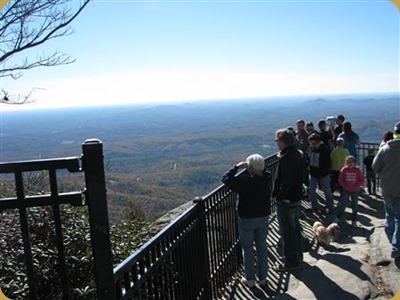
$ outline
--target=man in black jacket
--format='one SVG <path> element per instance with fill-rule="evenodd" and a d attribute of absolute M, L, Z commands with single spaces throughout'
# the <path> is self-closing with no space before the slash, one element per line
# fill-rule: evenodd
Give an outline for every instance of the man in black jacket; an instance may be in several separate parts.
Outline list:
<path fill-rule="evenodd" d="M 255 243 L 257 255 L 257 264 L 259 284 L 264 285 L 266 284 L 268 265 L 267 232 L 268 232 L 268 217 L 271 211 L 271 191 L 272 183 L 271 174 L 265 168 L 264 158 L 260 154 L 255 154 L 248 157 L 245 162 L 240 162 L 228 171 L 222 178 L 222 182 L 233 191 L 237 192 L 239 196 L 237 205 L 239 229 L 239 236 L 242 247 L 245 271 L 245 277 L 241 280 L 250 288 L 255 286 L 256 277 L 254 263 L 254 251 L 253 244 Z M 244 168 L 248 169 L 242 174 L 235 176 L 239 170 Z"/>
<path fill-rule="evenodd" d="M 311 149 L 309 162 L 310 170 L 310 184 L 309 199 L 312 206 L 312 210 L 316 212 L 319 211 L 319 208 L 316 191 L 318 185 L 323 192 L 325 196 L 326 202 L 325 212 L 329 214 L 333 213 L 333 198 L 332 193 L 330 187 L 330 178 L 331 160 L 330 153 L 326 145 L 323 144 L 319 135 L 317 134 L 312 134 L 309 138 Z"/>
<path fill-rule="evenodd" d="M 331 124 L 330 127 L 332 136 L 335 142 L 339 136 L 343 131 L 343 124 L 345 120 L 345 117 L 341 114 L 336 117 L 336 127 L 334 127 L 334 124 Z"/>
<path fill-rule="evenodd" d="M 279 162 L 277 172 L 277 176 L 274 187 L 273 196 L 276 197 L 278 219 L 281 233 L 283 240 L 283 249 L 285 261 L 283 264 L 277 266 L 277 271 L 287 271 L 299 268 L 303 258 L 303 253 L 301 227 L 299 220 L 299 214 L 302 195 L 302 188 L 305 171 L 305 165 L 304 154 L 299 150 L 297 150 L 294 144 L 294 136 L 291 131 L 284 129 L 276 131 L 276 141 L 280 150 L 279 157 Z"/>
<path fill-rule="evenodd" d="M 334 147 L 333 146 L 333 141 L 332 136 L 330 132 L 325 129 L 327 128 L 326 121 L 323 119 L 321 119 L 318 123 L 319 133 L 318 131 L 319 136 L 320 134 L 321 140 L 328 148 L 330 152 Z"/>

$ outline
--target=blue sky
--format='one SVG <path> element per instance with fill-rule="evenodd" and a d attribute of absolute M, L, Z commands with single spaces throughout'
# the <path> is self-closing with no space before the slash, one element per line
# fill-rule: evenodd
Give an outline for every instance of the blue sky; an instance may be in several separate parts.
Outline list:
<path fill-rule="evenodd" d="M 75 31 L 73 35 L 60 39 L 36 49 L 30 55 L 59 49 L 77 59 L 73 65 L 30 71 L 17 81 L 5 79 L 0 83 L 2 87 L 15 93 L 28 91 L 32 87 L 43 88 L 36 92 L 34 107 L 53 107 L 108 104 L 202 100 L 210 99 L 353 93 L 386 92 L 399 92 L 399 13 L 393 3 L 382 1 L 134 1 L 93 1 L 73 24 Z"/>

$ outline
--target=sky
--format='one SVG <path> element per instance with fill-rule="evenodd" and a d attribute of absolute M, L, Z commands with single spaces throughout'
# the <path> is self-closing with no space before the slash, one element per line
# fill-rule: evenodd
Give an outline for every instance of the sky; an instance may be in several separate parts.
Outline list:
<path fill-rule="evenodd" d="M 30 108 L 107 105 L 126 103 L 151 103 L 243 98 L 250 98 L 303 95 L 399 92 L 399 27 L 399 12 L 393 3 L 385 0 L 366 1 L 143 1 L 92 1 L 72 25 L 75 31 L 73 35 L 54 40 L 25 54 L 29 57 L 58 50 L 70 55 L 77 60 L 72 65 L 38 69 L 27 72 L 19 80 L 3 79 L 0 83 L 0 88 L 15 94 L 24 94 L 36 87 L 33 97 L 36 101 L 25 108 Z"/>

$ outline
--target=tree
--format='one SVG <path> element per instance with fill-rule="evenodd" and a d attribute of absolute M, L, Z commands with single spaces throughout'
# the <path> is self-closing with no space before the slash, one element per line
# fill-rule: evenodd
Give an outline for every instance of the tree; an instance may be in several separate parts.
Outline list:
<path fill-rule="evenodd" d="M 71 291 L 71 299 L 87 300 L 96 298 L 96 286 L 94 280 L 94 272 L 93 255 L 90 240 L 90 226 L 87 207 L 73 207 L 69 205 L 61 205 L 60 207 L 67 266 Z M 32 248 L 32 256 L 35 263 L 34 267 L 36 274 L 37 289 L 40 299 L 62 299 L 62 292 L 59 280 L 56 240 L 54 226 L 53 208 L 49 206 L 33 207 L 26 209 L 28 218 L 30 237 Z M 0 214 L 0 281 L 3 292 L 13 299 L 27 299 L 29 295 L 29 288 L 27 281 L 22 234 L 20 226 L 18 210 L 9 209 Z M 143 212 L 134 203 L 129 203 L 124 215 L 117 224 L 112 225 L 110 230 L 113 258 L 113 264 L 117 265 L 150 238 L 148 233 L 149 225 Z M 49 181 L 45 171 L 35 173 L 26 173 L 24 178 L 26 193 L 30 195 L 37 195 L 49 190 Z M 0 198 L 15 197 L 15 187 L 12 180 L 0 180 Z M 71 191 L 76 189 L 76 182 L 70 178 L 65 180 L 61 187 Z"/>
<path fill-rule="evenodd" d="M 57 51 L 52 53 L 38 54 L 33 58 L 28 58 L 25 54 L 29 50 L 36 48 L 51 40 L 61 37 L 71 35 L 73 31 L 70 26 L 71 22 L 80 14 L 91 0 L 14 0 L 7 3 L 0 12 L 0 78 L 11 78 L 16 80 L 22 76 L 23 72 L 32 69 L 39 67 L 50 67 L 74 63 L 75 60 L 68 55 Z M 26 95 L 14 95 L 3 89 L 0 93 L 0 103 L 13 104 L 22 104 L 30 101 L 34 89 Z"/>

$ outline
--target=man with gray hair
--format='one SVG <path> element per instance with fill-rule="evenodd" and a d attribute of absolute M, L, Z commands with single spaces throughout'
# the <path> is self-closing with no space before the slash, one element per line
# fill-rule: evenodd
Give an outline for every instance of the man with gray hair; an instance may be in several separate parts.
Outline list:
<path fill-rule="evenodd" d="M 277 266 L 277 271 L 283 272 L 298 269 L 303 259 L 303 253 L 301 227 L 299 220 L 299 216 L 302 193 L 302 188 L 305 171 L 305 161 L 303 152 L 297 149 L 294 144 L 295 137 L 291 131 L 287 129 L 281 129 L 276 132 L 276 141 L 280 151 L 278 155 L 279 161 L 277 171 L 277 176 L 274 187 L 273 196 L 276 197 L 278 221 L 283 241 L 284 263 Z"/>
<path fill-rule="evenodd" d="M 238 201 L 237 206 L 239 229 L 239 237 L 242 248 L 245 272 L 245 277 L 241 281 L 251 288 L 254 287 L 256 282 L 255 261 L 253 243 L 256 247 L 257 259 L 257 273 L 260 286 L 266 284 L 268 265 L 268 251 L 267 247 L 268 217 L 271 212 L 271 197 L 272 181 L 271 174 L 265 168 L 264 158 L 260 154 L 255 154 L 248 157 L 245 162 L 240 162 L 233 167 L 223 176 L 222 181 L 227 187 L 238 194 Z M 247 169 L 245 172 L 237 176 L 236 175 L 240 169 Z"/>
<path fill-rule="evenodd" d="M 385 232 L 392 246 L 391 257 L 395 259 L 396 266 L 400 268 L 400 186 L 399 182 L 400 174 L 400 122 L 396 122 L 394 129 L 394 139 L 389 142 L 379 150 L 373 161 L 372 167 L 374 171 L 380 175 L 381 181 L 381 190 L 385 205 L 386 221 L 385 228 Z"/>

